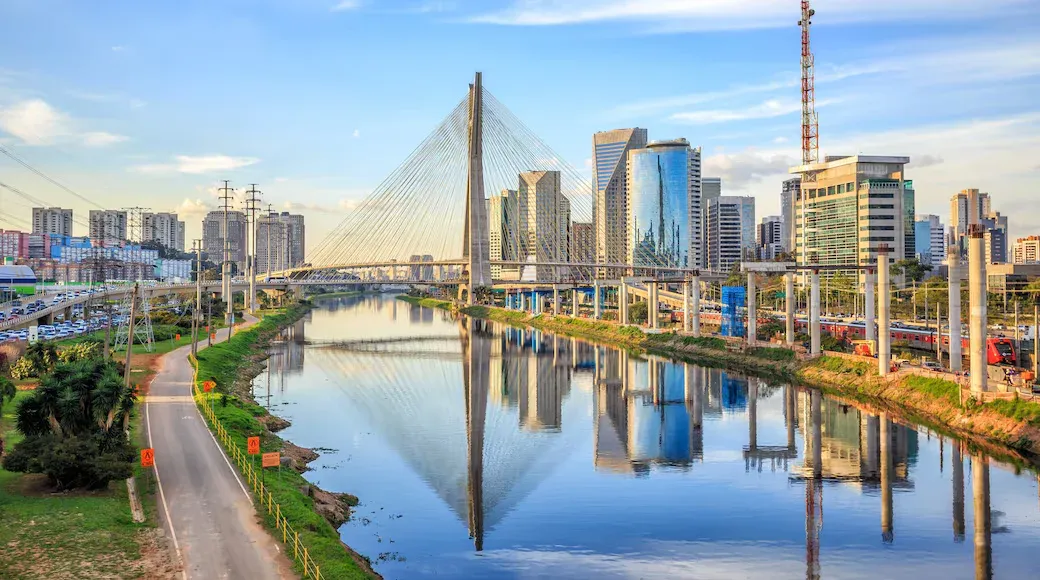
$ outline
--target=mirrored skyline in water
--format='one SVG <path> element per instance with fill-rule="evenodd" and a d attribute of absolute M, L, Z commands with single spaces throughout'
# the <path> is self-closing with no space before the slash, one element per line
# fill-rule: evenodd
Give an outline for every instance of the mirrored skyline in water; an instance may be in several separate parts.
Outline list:
<path fill-rule="evenodd" d="M 462 318 L 383 297 L 334 298 L 292 328 L 272 350 L 271 370 L 254 380 L 256 399 L 293 423 L 282 435 L 298 445 L 326 448 L 307 477 L 328 490 L 355 493 L 363 502 L 340 533 L 349 545 L 372 559 L 387 578 L 430 576 L 455 578 L 744 577 L 872 578 L 877 577 L 1036 577 L 1040 571 L 1028 548 L 1040 540 L 1040 506 L 1036 475 L 970 453 L 965 445 L 808 390 L 658 358 L 647 358 L 565 337 Z"/>

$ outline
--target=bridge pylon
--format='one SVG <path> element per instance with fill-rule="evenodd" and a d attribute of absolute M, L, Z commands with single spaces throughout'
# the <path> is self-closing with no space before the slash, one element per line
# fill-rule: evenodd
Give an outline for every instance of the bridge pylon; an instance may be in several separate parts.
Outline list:
<path fill-rule="evenodd" d="M 468 271 L 467 303 L 474 304 L 474 293 L 476 289 L 492 285 L 490 261 L 490 250 L 489 227 L 484 188 L 483 157 L 483 116 L 482 75 L 477 71 L 474 81 L 470 86 L 469 107 L 468 165 L 466 211 L 463 246 L 463 257 L 467 259 L 465 267 Z"/>

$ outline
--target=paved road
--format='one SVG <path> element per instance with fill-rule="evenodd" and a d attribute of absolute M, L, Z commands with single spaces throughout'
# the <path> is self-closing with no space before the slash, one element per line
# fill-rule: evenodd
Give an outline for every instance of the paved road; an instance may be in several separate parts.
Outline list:
<path fill-rule="evenodd" d="M 256 513 L 247 489 L 207 427 L 190 394 L 192 369 L 188 361 L 190 344 L 163 356 L 162 366 L 152 383 L 145 405 L 146 434 L 155 452 L 156 471 L 159 481 L 159 514 L 184 565 L 185 577 L 191 579 L 233 579 L 254 580 L 292 578 L 291 566 L 278 545 L 257 520 Z M 218 341 L 227 340 L 227 329 L 218 332 Z"/>

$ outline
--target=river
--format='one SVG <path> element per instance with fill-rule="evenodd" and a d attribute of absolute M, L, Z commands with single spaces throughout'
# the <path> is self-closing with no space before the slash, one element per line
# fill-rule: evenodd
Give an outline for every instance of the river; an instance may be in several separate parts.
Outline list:
<path fill-rule="evenodd" d="M 965 443 L 799 388 L 718 370 L 631 355 L 613 348 L 473 319 L 453 320 L 448 312 L 417 307 L 385 295 L 323 299 L 273 347 L 268 370 L 253 382 L 257 401 L 293 423 L 281 436 L 322 453 L 306 477 L 326 490 L 354 493 L 362 502 L 340 532 L 344 541 L 369 558 L 385 578 L 915 578 L 1040 578 L 1040 503 L 1037 474 L 973 452 Z"/>

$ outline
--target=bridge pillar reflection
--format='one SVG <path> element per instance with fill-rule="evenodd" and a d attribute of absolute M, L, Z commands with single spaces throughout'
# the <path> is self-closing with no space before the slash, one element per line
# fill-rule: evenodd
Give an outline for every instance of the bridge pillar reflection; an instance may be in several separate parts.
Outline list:
<path fill-rule="evenodd" d="M 884 543 L 892 543 L 894 538 L 892 517 L 893 518 L 892 484 L 893 470 L 891 450 L 891 423 L 887 413 L 880 413 L 880 443 L 881 463 L 880 467 L 881 477 L 881 515 L 882 539 Z"/>
<path fill-rule="evenodd" d="M 757 450 L 757 411 L 758 379 L 751 378 L 748 382 L 748 413 L 749 419 L 748 423 L 749 435 L 749 449 L 752 453 Z"/>
<path fill-rule="evenodd" d="M 467 489 L 469 513 L 469 531 L 477 551 L 482 551 L 484 535 L 483 454 L 487 405 L 490 383 L 491 340 L 483 335 L 485 322 L 470 318 L 465 318 L 460 332 L 463 352 L 463 368 L 467 439 Z"/>
<path fill-rule="evenodd" d="M 979 455 L 971 455 L 974 510 L 974 545 L 975 575 L 977 580 L 989 580 L 992 576 L 991 532 L 990 489 L 989 458 Z"/>
<path fill-rule="evenodd" d="M 812 448 L 812 477 L 817 480 L 822 478 L 822 420 L 821 413 L 822 395 L 820 391 L 815 389 L 810 389 L 809 393 L 810 399 L 811 426 Z"/>
<path fill-rule="evenodd" d="M 964 479 L 963 460 L 961 454 L 961 442 L 957 440 L 952 440 L 952 474 L 953 496 L 952 504 L 954 540 L 958 543 L 963 542 L 965 537 L 965 510 Z"/>

